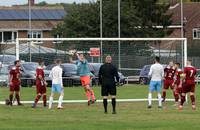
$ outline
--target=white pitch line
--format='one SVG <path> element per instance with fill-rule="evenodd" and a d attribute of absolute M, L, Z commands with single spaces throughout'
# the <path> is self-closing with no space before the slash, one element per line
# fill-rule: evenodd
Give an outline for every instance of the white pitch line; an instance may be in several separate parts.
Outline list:
<path fill-rule="evenodd" d="M 148 101 L 148 99 L 118 99 L 115 101 L 120 102 L 139 102 Z M 87 103 L 87 100 L 63 100 L 63 103 Z M 21 103 L 26 104 L 31 104 L 35 102 L 33 101 L 21 101 Z M 0 101 L 0 105 L 4 105 L 5 103 L 5 101 Z M 95 102 L 100 103 L 104 102 L 102 101 L 104 100 L 98 100 Z M 167 99 L 164 101 L 174 101 L 174 99 Z M 152 101 L 158 101 L 158 99 L 152 99 Z M 58 103 L 58 100 L 55 100 L 54 103 Z M 39 101 L 38 103 L 43 103 L 43 101 Z M 111 100 L 108 100 L 109 103 Z"/>

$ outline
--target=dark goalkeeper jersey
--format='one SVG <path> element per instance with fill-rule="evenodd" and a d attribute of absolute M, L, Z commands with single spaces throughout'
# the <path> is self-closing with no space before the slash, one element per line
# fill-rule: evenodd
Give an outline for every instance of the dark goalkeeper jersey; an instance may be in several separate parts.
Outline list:
<path fill-rule="evenodd" d="M 118 83 L 119 81 L 119 77 L 117 69 L 113 64 L 109 63 L 107 63 L 103 64 L 100 68 L 99 73 L 99 80 L 100 84 L 105 85 L 115 85 L 116 80 Z"/>

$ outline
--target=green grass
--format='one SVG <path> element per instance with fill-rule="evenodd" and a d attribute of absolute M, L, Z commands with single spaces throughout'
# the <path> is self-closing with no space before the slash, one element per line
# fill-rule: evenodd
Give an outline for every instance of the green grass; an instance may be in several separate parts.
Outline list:
<path fill-rule="evenodd" d="M 152 103 L 154 104 L 153 109 L 149 110 L 146 107 L 146 102 L 134 102 L 130 103 L 117 103 L 117 114 L 112 116 L 111 111 L 111 106 L 109 102 L 109 113 L 104 115 L 102 104 L 100 103 L 95 104 L 89 107 L 84 103 L 72 104 L 64 104 L 65 109 L 61 110 L 54 109 L 50 110 L 43 108 L 39 105 L 37 109 L 32 109 L 29 104 L 25 104 L 25 106 L 8 106 L 0 105 L 0 130 L 175 130 L 179 129 L 186 130 L 190 129 L 193 130 L 200 129 L 200 115 L 200 110 L 192 111 L 190 104 L 186 104 L 183 111 L 179 111 L 174 107 L 172 102 L 168 102 L 164 104 L 164 108 L 161 110 L 157 108 L 157 102 Z M 146 98 L 147 96 L 148 90 L 147 86 L 134 85 L 131 85 L 118 88 L 118 98 Z M 65 88 L 65 100 L 70 99 L 85 99 L 85 96 L 81 87 L 76 87 L 74 88 Z M 35 95 L 35 88 L 22 88 L 21 95 L 23 100 L 33 100 Z M 8 88 L 0 88 L 0 99 L 1 101 L 8 97 Z M 98 99 L 101 99 L 100 94 L 100 90 L 99 86 L 94 88 Z M 197 87 L 197 107 L 198 107 L 200 92 Z M 168 93 L 169 97 L 172 97 L 170 90 Z"/>

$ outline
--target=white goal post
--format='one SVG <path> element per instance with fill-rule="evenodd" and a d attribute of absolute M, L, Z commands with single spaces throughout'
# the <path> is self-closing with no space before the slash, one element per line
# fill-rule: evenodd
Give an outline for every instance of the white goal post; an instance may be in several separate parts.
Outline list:
<path fill-rule="evenodd" d="M 19 59 L 20 51 L 19 47 L 20 41 L 26 41 L 32 43 L 30 42 L 38 41 L 42 41 L 40 42 L 45 41 L 181 41 L 182 52 L 182 56 L 183 58 L 182 62 L 184 62 L 183 65 L 184 66 L 186 66 L 187 58 L 187 38 L 17 38 L 16 41 L 16 59 Z M 101 51 L 101 57 L 102 55 L 102 49 Z"/>

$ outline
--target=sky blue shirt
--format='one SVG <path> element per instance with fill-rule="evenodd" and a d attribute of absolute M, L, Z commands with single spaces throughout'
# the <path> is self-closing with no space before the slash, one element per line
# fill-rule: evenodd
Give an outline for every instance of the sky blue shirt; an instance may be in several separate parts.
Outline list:
<path fill-rule="evenodd" d="M 77 66 L 77 72 L 79 75 L 80 76 L 90 76 L 90 70 L 88 65 L 88 61 L 86 60 L 83 61 L 83 62 L 79 60 L 78 59 L 75 63 Z"/>

